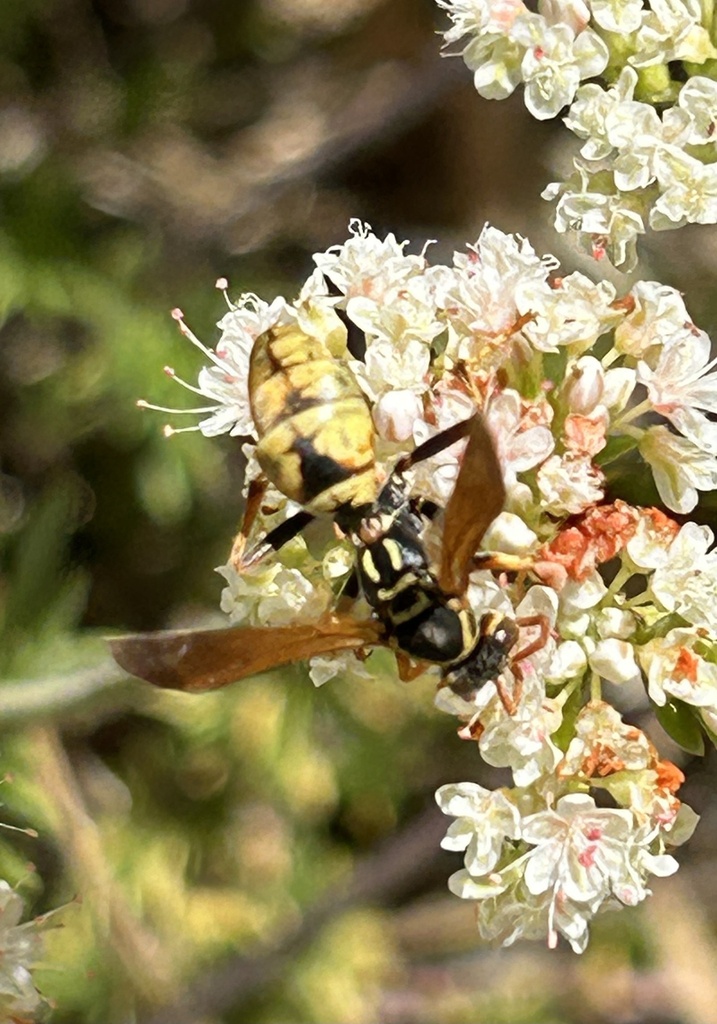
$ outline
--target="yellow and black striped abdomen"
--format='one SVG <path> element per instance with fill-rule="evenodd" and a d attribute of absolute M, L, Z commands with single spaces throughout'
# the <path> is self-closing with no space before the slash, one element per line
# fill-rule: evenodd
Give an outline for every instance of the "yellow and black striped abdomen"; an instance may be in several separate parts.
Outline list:
<path fill-rule="evenodd" d="M 251 407 L 259 438 L 257 457 L 264 473 L 281 492 L 315 514 L 332 514 L 337 508 L 348 505 L 357 507 L 374 503 L 377 495 L 374 446 L 375 436 L 373 423 L 367 402 L 348 366 L 334 357 L 320 341 L 307 335 L 297 325 L 284 325 L 268 330 L 256 340 L 251 357 L 249 383 Z"/>

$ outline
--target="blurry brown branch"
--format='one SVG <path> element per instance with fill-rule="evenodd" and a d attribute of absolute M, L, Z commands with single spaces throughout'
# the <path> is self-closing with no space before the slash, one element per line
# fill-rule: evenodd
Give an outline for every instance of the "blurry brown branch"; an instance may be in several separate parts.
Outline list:
<path fill-rule="evenodd" d="M 221 149 L 180 130 L 158 130 L 134 143 L 133 154 L 95 150 L 83 163 L 82 175 L 92 203 L 110 212 L 133 219 L 151 216 L 159 204 L 167 207 L 195 235 L 220 237 L 231 251 L 252 251 L 287 227 L 281 200 L 301 185 L 301 197 L 294 197 L 305 216 L 312 211 L 305 189 L 323 175 L 370 147 L 406 130 L 425 117 L 447 92 L 466 79 L 459 60 L 437 60 L 434 47 L 421 60 L 382 60 L 358 72 L 347 72 L 327 61 L 307 59 L 287 69 L 273 69 L 271 84 L 273 95 L 258 120 L 223 142 Z M 289 204 L 296 215 L 296 202 Z"/>
<path fill-rule="evenodd" d="M 430 807 L 414 819 L 405 829 L 360 862 L 352 878 L 343 885 L 328 892 L 320 902 L 307 912 L 298 931 L 285 936 L 283 942 L 270 952 L 254 957 L 234 956 L 209 974 L 204 974 L 188 991 L 182 992 L 174 1002 L 146 1020 L 143 1024 L 192 1024 L 237 1007 L 255 997 L 286 976 L 297 956 L 311 944 L 325 926 L 350 908 L 376 902 L 381 904 L 397 902 L 423 881 L 441 854 L 439 843 L 445 831 L 445 822 L 436 807 Z"/>
<path fill-rule="evenodd" d="M 75 710 L 89 702 L 106 697 L 111 692 L 115 705 L 126 691 L 124 685 L 131 678 L 108 659 L 95 667 L 65 674 L 49 676 L 43 678 L 19 680 L 3 680 L 0 684 L 0 729 L 7 730 L 42 720 L 50 719 Z"/>
<path fill-rule="evenodd" d="M 156 938 L 140 920 L 129 905 L 124 894 L 114 878 L 98 829 L 88 813 L 74 776 L 73 770 L 57 732 L 51 728 L 37 727 L 30 736 L 39 781 L 48 798 L 48 806 L 55 817 L 54 829 L 71 875 L 93 914 L 96 937 L 122 966 L 131 991 L 135 992 L 151 1004 L 161 1003 L 174 988 L 171 966 Z"/>

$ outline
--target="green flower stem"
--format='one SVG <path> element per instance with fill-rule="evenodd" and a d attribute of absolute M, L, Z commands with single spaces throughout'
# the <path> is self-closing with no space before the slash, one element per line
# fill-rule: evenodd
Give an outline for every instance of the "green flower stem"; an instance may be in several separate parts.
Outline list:
<path fill-rule="evenodd" d="M 599 675 L 594 671 L 591 676 L 590 691 L 590 697 L 591 701 L 600 702 L 602 698 L 601 680 Z"/>
<path fill-rule="evenodd" d="M 645 432 L 643 429 L 631 426 L 626 426 L 622 423 L 620 427 L 620 432 L 625 435 L 632 437 L 639 442 L 641 441 Z"/>
<path fill-rule="evenodd" d="M 624 426 L 650 410 L 654 407 L 649 399 L 645 399 L 633 407 L 627 410 L 623 415 L 618 417 L 612 425 L 613 431 L 619 431 L 623 430 Z"/>
<path fill-rule="evenodd" d="M 578 687 L 582 685 L 584 677 L 584 675 L 575 675 L 570 681 L 566 683 L 554 699 L 560 708 L 564 707 L 570 697 Z"/>
<path fill-rule="evenodd" d="M 611 603 L 611 599 L 624 588 L 625 583 L 630 579 L 633 574 L 633 570 L 626 565 L 622 565 L 616 574 L 609 587 L 606 593 L 602 603 Z"/>

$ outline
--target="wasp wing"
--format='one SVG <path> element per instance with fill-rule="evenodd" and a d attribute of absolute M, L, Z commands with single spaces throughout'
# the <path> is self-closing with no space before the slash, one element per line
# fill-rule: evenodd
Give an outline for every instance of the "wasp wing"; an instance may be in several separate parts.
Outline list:
<path fill-rule="evenodd" d="M 304 660 L 316 655 L 380 644 L 383 638 L 379 624 L 372 620 L 359 621 L 349 616 L 327 614 L 315 623 L 276 627 L 237 627 L 225 629 L 164 631 L 134 634 L 113 638 L 108 641 L 113 658 L 127 672 L 160 687 L 196 692 L 220 688 L 238 680 L 293 662 Z"/>
<path fill-rule="evenodd" d="M 440 585 L 447 593 L 463 594 L 467 588 L 472 559 L 488 527 L 504 506 L 505 492 L 501 467 L 488 429 L 480 415 L 472 418 L 467 444 L 455 486 L 445 510 L 442 552 L 439 580 Z"/>

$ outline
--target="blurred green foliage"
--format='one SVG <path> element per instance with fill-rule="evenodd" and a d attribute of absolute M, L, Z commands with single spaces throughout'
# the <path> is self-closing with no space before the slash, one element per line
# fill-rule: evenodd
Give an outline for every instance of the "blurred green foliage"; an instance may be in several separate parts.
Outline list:
<path fill-rule="evenodd" d="M 161 372 L 167 362 L 191 380 L 199 361 L 167 314 L 180 304 L 197 333 L 211 345 L 224 306 L 212 282 L 226 274 L 233 293 L 293 294 L 309 270 L 311 253 L 343 239 L 351 215 L 416 241 L 438 236 L 444 253 L 475 237 L 486 218 L 554 249 L 538 199 L 549 132 L 524 116 L 518 100 L 499 111 L 478 100 L 457 63 L 439 60 L 434 5 L 428 0 L 247 0 L 24 1 L 6 4 L 0 24 L 0 637 L 2 766 L 14 778 L 3 788 L 5 821 L 40 829 L 40 839 L 10 835 L 0 846 L 0 876 L 19 886 L 35 913 L 68 901 L 62 928 L 49 934 L 41 988 L 54 1001 L 57 1024 L 131 1021 L 322 1022 L 617 1021 L 615 1000 L 596 983 L 596 973 L 648 969 L 661 954 L 634 918 L 597 926 L 592 950 L 581 963 L 531 947 L 501 954 L 479 949 L 469 908 L 446 896 L 445 879 L 458 861 L 436 848 L 443 824 L 430 794 L 442 782 L 497 777 L 431 708 L 431 686 L 357 683 L 315 691 L 299 666 L 201 699 L 153 691 L 120 678 L 104 653 L 103 631 L 195 623 L 216 617 L 221 582 L 211 569 L 224 561 L 239 514 L 242 462 L 239 443 L 189 434 L 164 441 L 158 416 L 135 409 L 138 396 L 173 407 L 185 397 Z"/>

